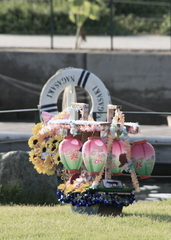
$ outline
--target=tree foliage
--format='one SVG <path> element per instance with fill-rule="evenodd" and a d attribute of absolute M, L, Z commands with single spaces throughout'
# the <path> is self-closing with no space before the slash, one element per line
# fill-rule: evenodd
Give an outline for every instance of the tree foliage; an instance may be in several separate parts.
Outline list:
<path fill-rule="evenodd" d="M 110 35 L 110 1 L 98 0 L 53 0 L 53 20 L 54 34 L 61 35 L 73 35 L 77 32 L 79 37 L 79 30 L 84 26 L 87 35 Z M 167 6 L 143 5 L 137 4 L 128 4 L 119 2 L 117 3 L 113 3 L 113 31 L 114 35 L 152 34 L 163 34 L 167 35 L 170 34 L 170 8 Z M 30 1 L 26 0 L 0 0 L 0 33 L 17 34 L 50 34 L 50 0 L 34 0 Z M 163 0 L 159 1 L 169 4 L 170 0 Z M 138 2 L 140 0 L 133 0 L 130 2 Z M 145 1 L 148 2 L 156 2 L 154 1 Z"/>
<path fill-rule="evenodd" d="M 77 28 L 76 34 L 76 38 L 75 49 L 79 48 L 78 47 L 78 42 L 80 34 L 81 28 L 82 28 L 84 23 L 88 18 L 92 20 L 99 20 L 100 16 L 100 3 L 101 5 L 103 4 L 102 0 L 91 1 L 89 0 L 68 0 L 69 4 L 69 18 L 72 22 L 76 24 Z"/>

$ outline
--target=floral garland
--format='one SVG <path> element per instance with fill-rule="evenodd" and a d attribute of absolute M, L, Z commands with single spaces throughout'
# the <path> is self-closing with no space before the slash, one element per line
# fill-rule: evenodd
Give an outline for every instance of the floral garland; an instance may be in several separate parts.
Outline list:
<path fill-rule="evenodd" d="M 107 160 L 105 168 L 106 172 L 105 170 L 105 177 L 106 179 L 110 179 L 111 177 L 111 168 L 112 158 L 111 156 L 112 152 L 111 154 L 113 139 L 114 141 L 114 137 L 112 133 L 109 133 L 108 138 L 107 147 L 108 153 Z"/>
<path fill-rule="evenodd" d="M 52 117 L 51 120 L 55 120 L 64 119 L 68 119 L 68 118 L 70 114 L 68 110 L 69 109 L 65 109 L 65 110 Z"/>
<path fill-rule="evenodd" d="M 126 153 L 126 157 L 128 161 L 128 171 L 130 172 L 133 186 L 134 186 L 136 192 L 140 192 L 140 189 L 139 184 L 135 170 L 134 165 L 131 160 L 131 147 L 129 141 L 129 139 L 125 139 L 124 141 L 125 143 Z"/>
<path fill-rule="evenodd" d="M 61 184 L 58 186 L 58 190 L 59 189 L 65 193 L 65 194 L 72 193 L 70 192 L 75 193 L 73 192 L 81 193 L 86 192 L 87 188 L 91 187 L 92 186 L 92 182 L 80 183 L 82 184 L 76 183 L 71 184 L 68 182 L 65 184 Z"/>
<path fill-rule="evenodd" d="M 135 133 L 134 134 L 138 133 L 139 125 L 137 124 L 126 123 L 126 126 L 124 126 L 125 122 L 125 118 L 121 111 L 119 110 L 118 109 L 115 113 L 115 115 L 113 118 L 110 130 L 109 138 L 107 146 L 108 146 L 108 153 L 110 153 L 111 146 L 112 142 L 112 137 L 114 140 L 114 136 L 117 135 L 116 139 L 117 138 L 121 138 L 120 137 L 123 133 L 123 136 L 125 147 L 126 156 L 127 162 L 123 168 L 126 171 L 130 172 L 132 181 L 132 184 L 135 189 L 136 192 L 140 192 L 139 184 L 135 170 L 134 165 L 131 159 L 131 147 L 128 135 L 128 130 L 130 134 L 131 133 Z M 110 167 L 108 165 L 108 172 L 109 172 Z M 107 177 L 109 174 L 109 173 L 106 174 L 108 174 Z"/>
<path fill-rule="evenodd" d="M 58 167 L 62 165 L 60 161 L 58 150 L 59 143 L 64 139 L 61 135 L 57 135 L 53 130 L 47 131 L 43 131 L 47 128 L 41 123 L 37 123 L 32 130 L 33 136 L 29 137 L 28 143 L 29 147 L 33 149 L 29 152 L 29 159 L 33 164 L 38 173 L 44 173 L 42 174 L 52 175 L 56 173 L 57 173 L 57 171 Z"/>
<path fill-rule="evenodd" d="M 66 183 L 62 184 L 61 184 L 57 187 L 66 194 L 73 192 L 82 193 L 86 191 L 92 186 L 93 181 L 93 177 L 89 176 L 89 175 L 88 171 L 84 170 L 82 170 L 80 175 L 78 174 L 73 175 Z"/>
<path fill-rule="evenodd" d="M 99 185 L 103 175 L 105 171 L 105 166 L 101 171 L 98 176 L 95 177 L 95 179 L 92 184 L 92 189 L 96 189 L 98 185 Z"/>
<path fill-rule="evenodd" d="M 128 205 L 133 203 L 135 199 L 134 195 L 132 192 L 129 194 L 123 194 L 111 193 L 107 192 L 99 193 L 93 190 L 85 192 L 86 193 L 81 194 L 77 192 L 73 192 L 66 194 L 62 191 L 59 188 L 57 191 L 57 195 L 58 201 L 62 204 L 69 203 L 75 206 L 81 207 L 82 206 L 86 206 L 86 207 L 94 205 L 101 203 L 106 205 L 107 206 L 112 206 L 119 207 L 128 206 Z"/>

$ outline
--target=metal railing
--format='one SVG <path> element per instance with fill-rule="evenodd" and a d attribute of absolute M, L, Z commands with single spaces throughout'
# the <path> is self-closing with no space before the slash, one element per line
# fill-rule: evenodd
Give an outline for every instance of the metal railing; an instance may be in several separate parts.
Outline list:
<path fill-rule="evenodd" d="M 171 50 L 171 1 L 169 2 L 147 1 L 138 1 L 122 0 L 106 0 L 110 2 L 110 29 L 111 45 L 111 50 L 114 50 L 113 42 L 114 32 L 114 5 L 115 3 L 133 5 L 141 5 L 161 7 L 162 6 L 169 8 L 170 22 L 170 33 L 169 31 L 170 39 L 170 52 Z"/>
<path fill-rule="evenodd" d="M 0 143 L 1 147 L 7 145 L 5 144 L 10 144 L 27 143 L 28 141 L 28 139 L 29 137 L 27 133 L 26 136 L 25 136 L 18 134 L 15 139 L 10 139 L 6 138 L 2 140 L 0 140 Z M 40 113 L 38 108 L 32 108 L 30 109 L 22 109 L 4 110 L 0 110 L 0 114 L 4 114 L 20 112 L 35 112 L 35 124 L 39 122 L 40 122 Z M 141 114 L 154 115 L 163 116 L 168 117 L 166 116 L 171 116 L 171 112 L 151 112 L 133 111 L 123 111 L 124 114 Z M 170 142 L 166 142 L 162 144 L 161 142 L 159 143 L 155 142 L 157 143 L 152 143 L 157 146 L 157 145 L 170 146 Z M 107 112 L 93 112 L 93 119 L 96 120 L 96 114 L 98 113 L 107 114 Z M 27 150 L 26 145 L 24 148 Z M 29 147 L 28 148 L 29 150 Z"/>
<path fill-rule="evenodd" d="M 167 116 L 171 116 L 171 112 L 147 112 L 133 111 L 123 111 L 123 114 L 139 114 L 146 115 L 144 114 L 149 115 L 155 115 L 167 117 Z M 105 114 L 103 113 L 107 114 L 107 112 L 93 112 L 93 119 L 96 120 L 96 114 L 100 113 L 103 114 Z"/>
<path fill-rule="evenodd" d="M 147 111 L 123 111 L 124 114 L 140 114 L 145 115 L 143 114 L 149 115 L 167 116 L 165 117 L 170 116 L 171 116 L 171 112 L 163 112 Z M 33 108 L 29 109 L 21 109 L 5 110 L 0 110 L 0 114 L 7 113 L 25 112 L 35 112 L 36 117 L 37 119 L 38 114 L 39 116 L 40 110 L 37 108 Z M 103 114 L 107 114 L 107 112 L 93 112 L 93 118 L 96 122 L 96 114 L 100 114 L 99 113 Z M 40 119 L 39 120 L 40 122 Z"/>

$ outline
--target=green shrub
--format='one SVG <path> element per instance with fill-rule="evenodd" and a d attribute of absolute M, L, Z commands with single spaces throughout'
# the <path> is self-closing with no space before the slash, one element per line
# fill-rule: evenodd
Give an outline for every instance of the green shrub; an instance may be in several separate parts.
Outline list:
<path fill-rule="evenodd" d="M 30 191 L 32 192 L 27 191 L 24 191 L 21 186 L 22 185 L 17 184 L 13 184 L 3 185 L 1 183 L 0 188 L 0 203 L 1 205 L 12 204 L 37 204 L 41 205 L 50 204 L 57 204 L 58 202 L 57 197 L 55 201 L 49 198 L 48 192 L 36 192 Z"/>
<path fill-rule="evenodd" d="M 119 3 L 115 3 L 113 4 L 115 9 L 115 13 L 116 15 L 120 15 L 125 14 L 123 15 L 128 15 L 131 13 L 138 16 L 158 16 L 162 16 L 160 15 L 165 14 L 169 12 L 168 6 L 149 5 L 148 6 L 148 2 L 157 2 L 170 3 L 170 1 L 168 0 L 162 0 L 158 1 L 154 0 L 147 0 L 147 4 L 133 4 Z M 132 0 L 132 2 L 143 2 L 140 0 Z"/>
<path fill-rule="evenodd" d="M 0 3 L 0 33 L 17 34 L 50 34 L 50 1 L 45 0 L 39 1 L 34 0 L 30 1 L 26 0 L 2 0 Z M 146 34 L 163 34 L 168 35 L 170 30 L 170 23 L 169 8 L 165 6 L 156 6 L 132 4 L 114 3 L 113 22 L 114 29 L 113 30 L 114 35 L 123 35 Z M 70 21 L 68 16 L 69 10 L 68 0 L 53 0 L 53 20 L 54 34 L 59 35 L 74 35 L 76 32 L 76 25 Z M 87 35 L 110 35 L 110 7 L 109 2 L 106 2 L 101 9 L 99 22 L 87 19 L 84 25 Z M 161 2 L 167 2 L 169 1 L 163 0 Z"/>
<path fill-rule="evenodd" d="M 16 184 L 12 185 L 10 184 L 6 186 L 4 185 L 0 185 L 0 202 L 1 204 L 18 203 L 22 193 L 21 186 L 20 188 L 19 184 Z"/>
<path fill-rule="evenodd" d="M 115 17 L 114 24 L 116 21 L 115 29 L 115 33 L 116 35 L 121 34 L 125 35 L 136 34 L 158 34 L 160 29 L 161 21 L 156 21 L 155 19 L 151 19 L 151 20 L 145 18 L 141 18 L 132 14 L 127 15 L 129 16 L 120 15 Z"/>
<path fill-rule="evenodd" d="M 171 25 L 170 16 L 166 15 L 163 16 L 163 21 L 160 27 L 160 33 L 166 35 L 171 35 Z"/>

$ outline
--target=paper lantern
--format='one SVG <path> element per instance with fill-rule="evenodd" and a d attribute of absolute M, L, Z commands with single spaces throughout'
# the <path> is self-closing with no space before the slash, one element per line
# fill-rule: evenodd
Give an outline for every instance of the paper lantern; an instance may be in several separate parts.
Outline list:
<path fill-rule="evenodd" d="M 118 176 L 122 174 L 123 169 L 119 168 L 119 166 L 121 163 L 119 160 L 120 155 L 124 153 L 125 153 L 125 145 L 123 141 L 119 139 L 120 140 L 114 140 L 112 144 L 112 163 L 111 172 L 112 172 L 114 176 Z"/>
<path fill-rule="evenodd" d="M 69 172 L 70 174 L 74 174 L 79 172 L 78 171 L 80 168 L 82 161 L 82 155 L 80 150 L 82 146 L 82 142 L 79 140 L 75 138 L 71 135 L 68 136 L 67 135 L 61 143 L 60 142 L 59 149 L 59 154 L 62 162 L 64 166 Z"/>
<path fill-rule="evenodd" d="M 87 141 L 84 143 L 82 150 L 83 159 L 85 166 L 90 174 L 91 175 L 98 175 L 99 173 L 103 168 L 106 162 L 107 158 L 107 148 L 105 144 L 101 139 L 100 137 L 95 136 L 93 137 L 89 137 Z"/>
<path fill-rule="evenodd" d="M 153 146 L 149 143 L 145 141 L 147 140 L 143 140 L 141 141 L 136 141 L 131 148 L 131 154 L 132 160 L 134 164 L 135 170 L 139 175 L 141 179 L 147 178 L 151 177 L 151 174 L 153 170 L 155 162 L 155 152 Z"/>

